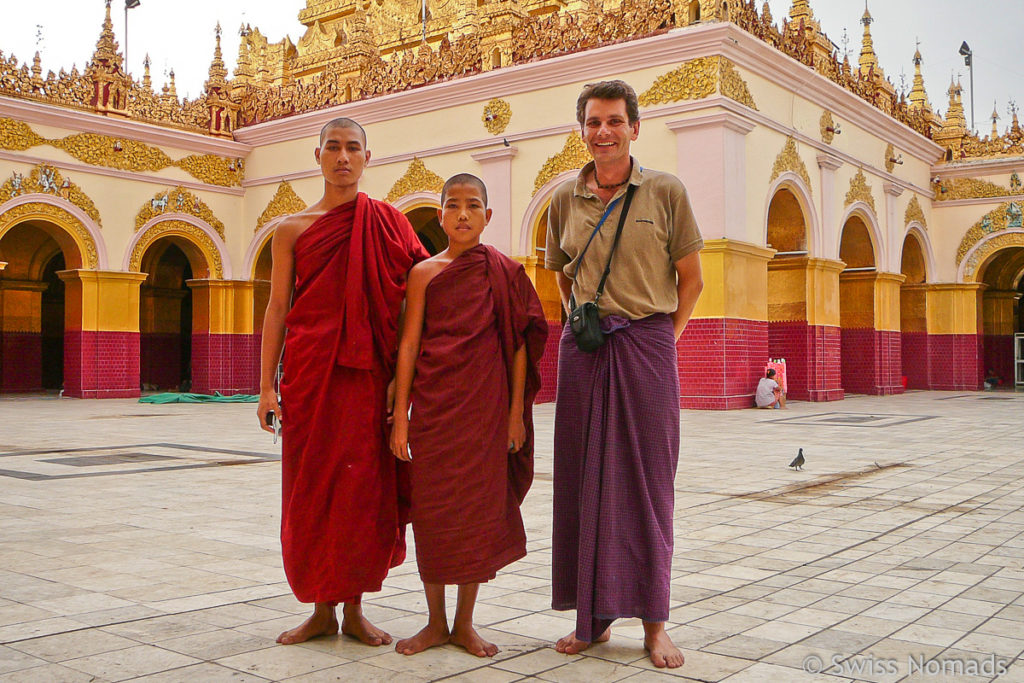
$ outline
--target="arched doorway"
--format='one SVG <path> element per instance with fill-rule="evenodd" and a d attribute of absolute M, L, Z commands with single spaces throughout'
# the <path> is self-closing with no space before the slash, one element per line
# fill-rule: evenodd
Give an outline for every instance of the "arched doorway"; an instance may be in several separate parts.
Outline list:
<path fill-rule="evenodd" d="M 983 349 L 981 370 L 985 377 L 997 377 L 1000 382 L 996 388 L 1013 388 L 1017 377 L 1014 344 L 1014 334 L 1024 332 L 1022 324 L 1021 297 L 1024 292 L 1024 247 L 1012 246 L 998 250 L 979 268 L 977 280 L 985 285 L 981 298 L 981 324 Z"/>
<path fill-rule="evenodd" d="M 273 232 L 267 235 L 263 244 L 260 248 L 255 262 L 252 275 L 254 283 L 253 302 L 254 308 L 253 312 L 254 334 L 258 345 L 262 334 L 263 324 L 267 306 L 269 302 L 270 286 L 273 264 L 272 248 Z"/>
<path fill-rule="evenodd" d="M 65 367 L 64 344 L 66 312 L 64 286 L 58 275 L 59 271 L 83 267 L 81 253 L 75 241 L 68 232 L 58 225 L 41 220 L 29 220 L 15 225 L 0 235 L 0 260 L 8 264 L 0 273 L 0 393 L 17 393 L 60 389 L 69 370 Z"/>
<path fill-rule="evenodd" d="M 148 275 L 141 288 L 140 305 L 140 380 L 143 391 L 190 391 L 192 383 L 192 345 L 194 330 L 194 312 L 192 292 L 188 285 L 189 280 L 206 275 L 205 259 L 197 248 L 182 237 L 168 236 L 157 239 L 148 246 L 142 257 L 141 270 Z"/>
<path fill-rule="evenodd" d="M 546 249 L 546 238 L 548 225 L 547 218 L 548 213 L 546 207 L 541 212 L 535 229 L 534 248 L 534 255 L 537 260 L 534 280 L 534 284 L 542 304 L 546 319 L 551 323 L 560 325 L 564 324 L 566 318 L 557 283 L 556 272 L 545 269 L 544 264 Z"/>
<path fill-rule="evenodd" d="M 878 394 L 881 369 L 878 362 L 879 342 L 875 327 L 875 289 L 877 277 L 875 249 L 870 230 L 862 216 L 854 213 L 847 220 L 842 228 L 839 257 L 846 265 L 840 276 L 841 375 L 843 390 L 848 393 Z"/>
<path fill-rule="evenodd" d="M 912 231 L 906 235 L 902 248 L 901 272 L 905 278 L 900 290 L 901 367 L 903 376 L 907 378 L 907 389 L 926 389 L 930 387 L 930 369 L 931 355 L 929 349 L 927 325 L 927 270 L 924 247 L 920 237 Z"/>
<path fill-rule="evenodd" d="M 406 211 L 405 214 L 424 247 L 432 256 L 447 248 L 449 240 L 440 225 L 437 215 L 438 206 L 420 206 Z"/>
<path fill-rule="evenodd" d="M 767 219 L 766 246 L 777 251 L 767 266 L 768 326 L 768 353 L 770 358 L 786 359 L 788 398 L 798 400 L 811 399 L 812 351 L 809 347 L 809 318 L 807 302 L 808 292 L 807 272 L 809 263 L 808 252 L 808 222 L 800 202 L 790 189 L 781 186 L 774 195 L 769 205 Z"/>

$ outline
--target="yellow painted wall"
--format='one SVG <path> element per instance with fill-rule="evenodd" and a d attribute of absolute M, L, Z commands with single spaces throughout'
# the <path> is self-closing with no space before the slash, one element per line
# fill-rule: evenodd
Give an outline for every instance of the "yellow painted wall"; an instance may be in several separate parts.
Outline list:
<path fill-rule="evenodd" d="M 768 321 L 767 264 L 773 252 L 758 246 L 726 239 L 708 240 L 700 254 L 704 285 L 704 289 L 697 303 L 693 318 L 734 318 L 761 321 Z"/>

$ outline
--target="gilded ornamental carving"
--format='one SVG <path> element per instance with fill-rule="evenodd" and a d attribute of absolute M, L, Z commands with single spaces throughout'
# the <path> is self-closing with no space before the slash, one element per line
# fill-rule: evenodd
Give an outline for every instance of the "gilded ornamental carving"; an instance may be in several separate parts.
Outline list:
<path fill-rule="evenodd" d="M 562 150 L 548 159 L 544 164 L 535 178 L 533 195 L 535 194 L 549 181 L 565 171 L 580 169 L 590 161 L 592 157 L 584 142 L 576 132 L 570 132 L 567 137 Z"/>
<path fill-rule="evenodd" d="M 57 169 L 44 163 L 33 169 L 27 178 L 16 171 L 0 188 L 0 205 L 15 196 L 37 193 L 49 194 L 63 198 L 84 211 L 97 225 L 101 226 L 100 214 L 91 198 L 86 194 L 75 184 L 68 179 L 63 177 Z"/>
<path fill-rule="evenodd" d="M 305 209 L 307 205 L 295 192 L 289 182 L 283 181 L 279 185 L 275 194 L 257 220 L 255 231 L 257 232 L 270 221 L 277 217 L 296 213 Z"/>
<path fill-rule="evenodd" d="M 918 222 L 922 227 L 927 228 L 927 222 L 922 208 L 916 194 L 912 196 L 912 197 L 905 212 L 905 225 L 908 225 L 913 222 Z"/>
<path fill-rule="evenodd" d="M 197 217 L 213 227 L 222 239 L 225 235 L 225 226 L 213 213 L 203 201 L 182 187 L 176 188 L 159 192 L 139 210 L 135 218 L 135 231 L 139 230 L 154 217 L 167 213 L 183 213 Z"/>
<path fill-rule="evenodd" d="M 482 120 L 487 130 L 493 135 L 501 134 L 507 127 L 510 121 L 512 113 L 511 107 L 507 101 L 496 98 L 491 100 L 485 105 L 482 116 Z"/>
<path fill-rule="evenodd" d="M 723 95 L 755 110 L 757 109 L 748 87 L 732 63 L 724 57 L 713 56 L 692 59 L 654 81 L 651 87 L 639 96 L 640 105 L 647 106 L 690 100 L 702 99 L 719 92 Z"/>
<path fill-rule="evenodd" d="M 394 184 L 385 198 L 385 201 L 390 203 L 406 195 L 416 192 L 423 191 L 439 193 L 444 186 L 444 179 L 440 176 L 427 168 L 419 158 L 414 158 L 405 173 Z"/>
<path fill-rule="evenodd" d="M 851 180 L 849 189 L 845 198 L 845 202 L 844 206 L 848 206 L 859 200 L 869 205 L 872 211 L 876 211 L 874 198 L 871 187 L 867 182 L 863 169 L 859 169 L 857 173 Z"/>
<path fill-rule="evenodd" d="M 954 178 L 940 181 L 934 198 L 939 201 L 949 201 L 965 199 L 1005 197 L 1014 194 L 1010 189 L 985 180 L 973 178 Z"/>
<path fill-rule="evenodd" d="M 1002 232 L 1008 229 L 1022 229 L 1022 206 L 1020 202 L 1006 202 L 986 214 L 966 232 L 959 245 L 956 256 L 956 263 L 959 265 L 967 254 L 976 244 L 990 235 Z M 980 262 L 972 257 L 975 265 Z"/>
<path fill-rule="evenodd" d="M 174 235 L 180 235 L 197 246 L 205 257 L 213 279 L 223 279 L 223 267 L 219 251 L 211 238 L 200 228 L 180 220 L 166 220 L 150 226 L 136 244 L 129 261 L 129 272 L 140 272 L 143 255 L 152 243 L 163 237 Z"/>
<path fill-rule="evenodd" d="M 822 141 L 828 144 L 832 144 L 835 136 L 836 124 L 831 112 L 825 109 L 819 121 L 819 130 Z"/>
<path fill-rule="evenodd" d="M 1024 247 L 1024 232 L 1012 232 L 993 237 L 971 255 L 964 267 L 965 280 L 969 282 L 975 281 L 978 267 L 996 252 L 1009 247 Z"/>
<path fill-rule="evenodd" d="M 770 176 L 769 183 L 773 182 L 784 172 L 792 172 L 800 176 L 809 190 L 811 186 L 810 177 L 805 164 L 799 155 L 794 138 L 790 136 L 787 139 L 783 149 L 777 157 L 774 163 L 771 178 Z"/>

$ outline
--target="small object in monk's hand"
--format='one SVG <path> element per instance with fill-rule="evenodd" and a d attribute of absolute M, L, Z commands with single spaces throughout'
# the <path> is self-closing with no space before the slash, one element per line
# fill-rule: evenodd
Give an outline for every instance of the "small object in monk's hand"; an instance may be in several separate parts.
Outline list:
<path fill-rule="evenodd" d="M 797 456 L 793 460 L 788 467 L 796 469 L 797 470 L 801 470 L 805 462 L 805 459 L 803 453 L 802 448 L 799 448 Z"/>

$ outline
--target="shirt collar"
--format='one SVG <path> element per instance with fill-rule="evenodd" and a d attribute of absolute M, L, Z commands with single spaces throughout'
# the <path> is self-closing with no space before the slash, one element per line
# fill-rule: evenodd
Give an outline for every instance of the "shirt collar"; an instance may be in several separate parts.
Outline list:
<path fill-rule="evenodd" d="M 574 187 L 574 195 L 585 198 L 597 196 L 586 186 L 586 178 L 593 170 L 595 166 L 595 161 L 589 161 L 578 173 Z M 643 168 L 631 155 L 632 169 L 628 183 L 634 185 L 639 186 L 643 180 Z M 615 196 L 624 193 L 624 187 L 618 190 Z"/>

